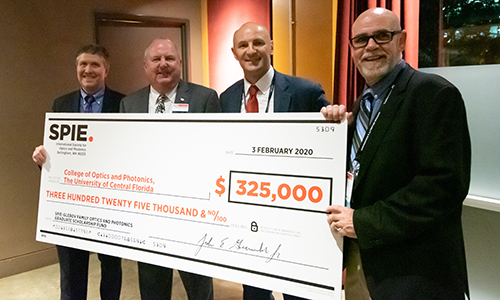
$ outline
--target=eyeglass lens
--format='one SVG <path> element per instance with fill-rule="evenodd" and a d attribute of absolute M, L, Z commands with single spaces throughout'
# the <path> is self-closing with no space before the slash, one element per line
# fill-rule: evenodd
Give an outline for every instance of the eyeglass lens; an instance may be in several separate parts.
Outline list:
<path fill-rule="evenodd" d="M 381 44 L 390 42 L 391 41 L 393 36 L 393 32 L 387 31 L 383 30 L 385 31 L 380 31 L 376 32 L 372 35 L 363 35 L 355 37 L 351 40 L 354 47 L 363 47 L 367 45 L 369 41 L 370 38 L 373 38 L 377 44 Z"/>

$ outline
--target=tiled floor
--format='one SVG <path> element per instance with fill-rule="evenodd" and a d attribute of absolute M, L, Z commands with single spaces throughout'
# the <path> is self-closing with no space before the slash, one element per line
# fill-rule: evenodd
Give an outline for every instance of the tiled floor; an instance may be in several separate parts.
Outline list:
<path fill-rule="evenodd" d="M 59 267 L 57 263 L 49 266 L 16 275 L 0 279 L 0 300 L 59 300 Z M 123 283 L 122 287 L 121 300 L 140 300 L 138 287 L 137 270 L 137 264 L 135 261 L 123 260 L 122 264 L 123 272 Z M 214 279 L 214 296 L 215 300 L 242 300 L 242 288 L 240 284 L 217 279 Z M 99 300 L 99 287 L 100 273 L 99 262 L 95 253 L 90 260 L 88 300 Z M 176 271 L 174 277 L 172 299 L 177 300 L 188 300 L 180 278 Z M 276 300 L 282 300 L 281 294 L 274 292 Z"/>

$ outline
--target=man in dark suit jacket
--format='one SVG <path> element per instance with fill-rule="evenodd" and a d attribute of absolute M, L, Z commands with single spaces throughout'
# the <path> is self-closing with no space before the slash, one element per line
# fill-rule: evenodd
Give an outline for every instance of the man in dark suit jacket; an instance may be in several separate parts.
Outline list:
<path fill-rule="evenodd" d="M 244 79 L 238 81 L 221 94 L 220 98 L 222 112 L 240 112 L 244 113 L 251 112 L 267 113 L 272 112 L 318 112 L 329 103 L 324 96 L 324 91 L 319 85 L 305 79 L 282 74 L 274 70 L 270 63 L 273 52 L 273 45 L 267 29 L 263 26 L 251 22 L 243 24 L 234 34 L 232 53 L 244 71 Z M 274 299 L 271 291 L 243 284 L 244 300 L 270 300 Z M 284 300 L 298 300 L 304 298 L 283 294 Z M 255 98 L 251 95 L 253 87 L 257 87 Z"/>
<path fill-rule="evenodd" d="M 258 112 L 262 113 L 271 112 L 318 112 L 323 107 L 329 104 L 324 95 L 323 89 L 317 84 L 305 79 L 282 74 L 274 70 L 270 63 L 273 52 L 273 45 L 267 29 L 261 25 L 249 22 L 242 25 L 234 34 L 232 51 L 235 58 L 240 64 L 244 72 L 244 79 L 238 81 L 221 94 L 220 99 L 222 112 L 247 112 L 247 102 L 250 96 L 249 89 L 253 84 L 259 88 L 256 96 L 258 100 Z"/>
<path fill-rule="evenodd" d="M 220 112 L 219 98 L 214 90 L 195 84 L 184 81 L 180 79 L 182 60 L 175 44 L 168 39 L 155 39 L 145 51 L 144 62 L 145 73 L 151 85 L 142 89 L 122 99 L 120 112 L 127 113 L 182 113 L 187 112 L 191 113 Z M 145 263 L 138 262 L 140 292 L 142 300 L 170 300 L 172 287 L 172 269 Z M 213 287 L 212 278 L 188 272 L 178 271 L 185 287 L 189 300 L 213 300 Z"/>
<path fill-rule="evenodd" d="M 295 77 L 283 74 L 271 69 L 274 79 L 274 89 L 273 93 L 274 99 L 274 107 L 273 112 L 319 112 L 321 108 L 329 104 L 325 97 L 321 86 L 303 78 Z M 242 112 L 242 99 L 244 88 L 244 80 L 242 79 L 234 84 L 223 92 L 220 97 L 221 101 L 221 108 L 222 112 Z"/>
<path fill-rule="evenodd" d="M 109 89 L 105 85 L 105 79 L 109 71 L 108 52 L 104 47 L 92 44 L 81 48 L 76 56 L 77 75 L 80 85 L 80 89 L 55 99 L 52 109 L 53 112 L 118 112 L 120 101 L 125 95 Z M 83 250 L 57 245 L 57 249 L 60 267 L 61 300 L 87 300 L 87 295 L 89 252 Z M 100 294 L 102 300 L 119 300 L 122 280 L 121 258 L 101 254 L 97 254 L 101 264 L 101 277 Z M 39 146 L 35 150 L 32 157 L 35 163 L 41 166 L 46 162 L 47 154 L 43 146 Z"/>
<path fill-rule="evenodd" d="M 181 80 L 179 80 L 177 92 L 174 103 L 183 104 L 181 105 L 188 104 L 187 108 L 176 108 L 171 112 L 176 113 L 188 112 L 192 113 L 215 112 L 220 112 L 219 100 L 217 94 L 214 90 L 195 84 Z M 131 113 L 148 113 L 148 101 L 150 94 L 150 86 L 148 86 L 139 90 L 121 100 L 120 112 Z"/>
<path fill-rule="evenodd" d="M 85 112 L 80 110 L 80 108 L 82 105 L 82 95 L 80 90 L 78 90 L 67 94 L 55 99 L 52 108 L 52 112 Z M 119 112 L 119 109 L 121 100 L 125 95 L 105 87 L 103 96 L 102 107 L 101 113 L 115 113 Z"/>
<path fill-rule="evenodd" d="M 345 236 L 344 253 L 346 269 L 345 291 L 347 300 L 378 299 L 389 300 L 414 299 L 459 300 L 469 294 L 461 219 L 462 203 L 468 192 L 470 176 L 471 148 L 464 103 L 457 88 L 441 77 L 416 71 L 402 60 L 402 52 L 405 48 L 406 32 L 401 30 L 397 16 L 387 9 L 377 8 L 362 13 L 353 24 L 351 44 L 352 57 L 359 71 L 366 81 L 364 96 L 357 100 L 350 115 L 348 163 L 350 173 L 354 178 L 352 190 L 348 185 L 347 194 L 351 193 L 350 207 L 332 206 L 327 209 L 327 220 L 334 235 Z M 322 111 L 327 118 L 342 119 L 345 115 L 345 107 L 328 107 Z M 369 117 L 367 133 L 362 138 L 363 116 Z M 361 144 L 356 146 L 357 135 Z"/>

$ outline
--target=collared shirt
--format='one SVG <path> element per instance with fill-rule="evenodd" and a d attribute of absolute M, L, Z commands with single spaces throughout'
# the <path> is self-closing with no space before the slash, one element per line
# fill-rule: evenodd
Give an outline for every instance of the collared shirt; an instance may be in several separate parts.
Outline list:
<path fill-rule="evenodd" d="M 373 94 L 374 98 L 372 105 L 372 110 L 371 114 L 370 123 L 372 123 L 377 114 L 381 107 L 383 102 L 388 95 L 390 90 L 398 75 L 402 71 L 406 65 L 405 61 L 403 60 L 397 63 L 393 70 L 387 75 L 372 86 L 371 87 L 365 86 L 363 93 L 363 95 L 369 91 Z"/>
<path fill-rule="evenodd" d="M 95 100 L 92 104 L 92 111 L 95 113 L 99 113 L 102 111 L 104 96 L 105 88 L 103 88 L 93 95 Z M 85 99 L 88 94 L 82 89 L 80 89 L 81 94 L 81 98 L 79 112 L 83 113 L 84 112 L 87 105 L 87 101 Z"/>
<path fill-rule="evenodd" d="M 169 93 L 165 95 L 169 98 L 164 102 L 165 108 L 164 114 L 165 113 L 172 113 L 173 109 L 173 104 L 175 100 L 177 93 L 178 87 L 178 83 L 175 88 Z M 156 105 L 157 100 L 160 95 L 161 94 L 157 91 L 151 86 L 150 87 L 149 100 L 148 113 L 155 113 L 156 108 L 157 104 Z"/>
<path fill-rule="evenodd" d="M 259 113 L 266 113 L 266 108 L 269 113 L 274 112 L 274 93 L 269 97 L 270 92 L 272 92 L 270 88 L 274 77 L 274 70 L 271 65 L 269 69 L 255 84 L 259 90 L 257 93 L 257 99 L 259 103 Z M 242 97 L 241 112 L 246 113 L 246 103 L 249 98 L 249 89 L 252 84 L 245 79 L 244 80 L 244 97 Z"/>

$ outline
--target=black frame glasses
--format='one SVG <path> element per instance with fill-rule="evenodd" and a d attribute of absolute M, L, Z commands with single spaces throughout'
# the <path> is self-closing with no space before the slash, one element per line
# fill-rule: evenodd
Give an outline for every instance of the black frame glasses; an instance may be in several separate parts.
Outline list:
<path fill-rule="evenodd" d="M 350 43 L 352 47 L 356 49 L 366 47 L 368 43 L 371 38 L 378 44 L 385 44 L 391 42 L 393 39 L 394 35 L 398 34 L 402 32 L 401 30 L 397 31 L 381 30 L 377 30 L 379 31 L 375 31 L 372 35 L 362 34 L 354 37 L 350 39 Z"/>

